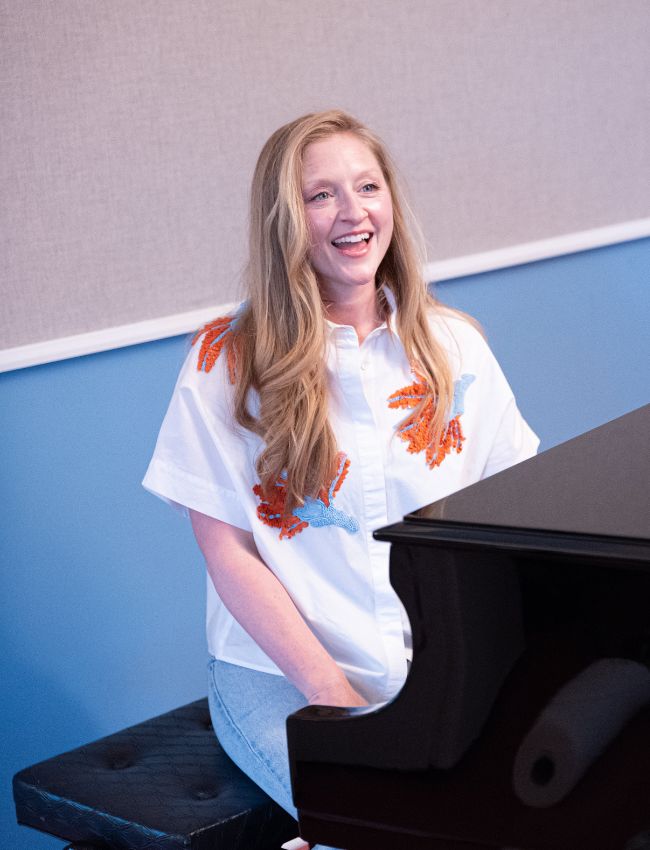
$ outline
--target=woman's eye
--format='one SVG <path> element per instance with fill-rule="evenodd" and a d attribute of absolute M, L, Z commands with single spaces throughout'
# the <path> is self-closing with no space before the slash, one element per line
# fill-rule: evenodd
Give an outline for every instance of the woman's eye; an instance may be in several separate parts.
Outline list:
<path fill-rule="evenodd" d="M 374 183 L 367 183 L 362 187 L 362 191 L 365 192 L 371 192 L 375 191 L 379 189 L 378 185 Z"/>
<path fill-rule="evenodd" d="M 321 201 L 327 199 L 328 195 L 328 193 L 324 190 L 309 198 L 310 201 Z"/>

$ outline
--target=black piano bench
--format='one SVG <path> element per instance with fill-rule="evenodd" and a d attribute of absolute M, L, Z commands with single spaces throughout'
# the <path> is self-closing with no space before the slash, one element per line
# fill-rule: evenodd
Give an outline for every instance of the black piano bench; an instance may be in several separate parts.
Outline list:
<path fill-rule="evenodd" d="M 240 771 L 220 747 L 211 726 L 207 699 L 203 699 L 20 771 L 12 780 L 18 822 L 72 842 L 66 850 L 193 850 L 277 850 L 283 842 L 299 834 L 296 822 Z"/>

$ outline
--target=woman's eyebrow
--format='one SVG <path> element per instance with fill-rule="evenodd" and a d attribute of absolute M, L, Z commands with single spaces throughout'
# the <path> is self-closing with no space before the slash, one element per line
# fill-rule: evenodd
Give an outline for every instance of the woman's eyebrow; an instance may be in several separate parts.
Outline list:
<path fill-rule="evenodd" d="M 324 185 L 329 185 L 332 181 L 325 178 L 314 178 L 303 184 L 303 191 L 309 191 L 314 188 L 323 186 Z"/>
<path fill-rule="evenodd" d="M 363 178 L 370 178 L 376 180 L 384 178 L 381 171 L 378 167 L 370 167 L 372 168 L 360 169 L 358 172 L 353 178 L 353 183 Z M 303 191 L 308 191 L 318 186 L 326 186 L 337 182 L 336 179 L 329 177 L 316 177 L 310 179 L 303 184 Z"/>

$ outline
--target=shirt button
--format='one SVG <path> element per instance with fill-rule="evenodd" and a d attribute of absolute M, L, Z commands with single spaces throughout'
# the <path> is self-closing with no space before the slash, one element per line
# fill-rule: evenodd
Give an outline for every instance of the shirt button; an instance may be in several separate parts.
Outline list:
<path fill-rule="evenodd" d="M 368 364 L 365 360 L 364 362 L 362 362 L 360 367 L 363 371 L 367 370 L 368 366 Z"/>

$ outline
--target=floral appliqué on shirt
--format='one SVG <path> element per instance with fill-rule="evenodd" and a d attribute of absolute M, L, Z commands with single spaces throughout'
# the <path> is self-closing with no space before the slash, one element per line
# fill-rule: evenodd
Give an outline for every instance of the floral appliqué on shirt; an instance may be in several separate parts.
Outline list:
<path fill-rule="evenodd" d="M 199 338 L 204 335 L 199 352 L 197 367 L 199 371 L 210 372 L 221 353 L 227 337 L 233 331 L 239 316 L 235 315 L 218 318 L 208 323 L 199 330 L 192 339 L 193 346 Z M 230 382 L 234 385 L 235 379 L 235 353 L 234 346 L 230 345 L 227 351 L 227 363 Z"/>
<path fill-rule="evenodd" d="M 303 505 L 295 508 L 292 515 L 284 516 L 286 489 L 284 482 L 286 474 L 275 484 L 271 493 L 264 493 L 259 483 L 253 487 L 253 491 L 260 501 L 257 511 L 258 517 L 266 524 L 280 529 L 280 539 L 290 538 L 307 527 L 337 526 L 351 533 L 357 532 L 359 528 L 358 522 L 352 517 L 334 507 L 332 503 L 348 472 L 350 462 L 344 452 L 338 452 L 336 460 L 336 472 L 328 486 L 321 489 L 318 498 L 306 497 Z"/>
<path fill-rule="evenodd" d="M 320 527 L 335 525 L 351 533 L 358 531 L 358 522 L 352 517 L 334 507 L 331 503 L 346 477 L 350 463 L 344 452 L 339 452 L 336 457 L 337 469 L 329 485 L 321 490 L 317 498 L 306 497 L 303 505 L 295 508 L 293 514 L 284 517 L 286 490 L 284 482 L 285 474 L 276 483 L 270 496 L 263 494 L 260 484 L 253 486 L 253 491 L 260 501 L 257 511 L 259 518 L 267 525 L 280 528 L 280 538 L 291 537 L 309 526 Z M 203 326 L 192 339 L 192 346 L 203 336 L 198 356 L 197 369 L 201 371 L 210 372 L 222 352 L 228 336 L 236 326 L 239 316 L 239 310 L 235 315 L 217 318 Z M 234 345 L 227 347 L 227 363 L 230 382 L 234 385 L 236 374 L 236 354 Z"/>
<path fill-rule="evenodd" d="M 466 389 L 476 380 L 473 374 L 463 374 L 454 384 L 454 392 L 450 417 L 437 445 L 428 442 L 429 427 L 434 411 L 434 401 L 428 393 L 427 385 L 422 381 L 418 381 L 393 393 L 388 400 L 390 408 L 416 408 L 428 394 L 429 397 L 421 411 L 413 414 L 402 423 L 398 430 L 399 437 L 408 443 L 408 453 L 417 453 L 425 451 L 426 462 L 430 469 L 440 465 L 447 455 L 454 449 L 459 454 L 462 450 L 462 444 L 465 439 L 461 429 L 460 417 L 464 411 L 464 400 Z"/>

